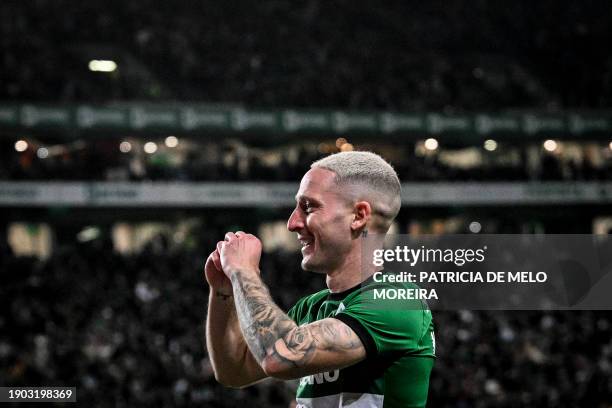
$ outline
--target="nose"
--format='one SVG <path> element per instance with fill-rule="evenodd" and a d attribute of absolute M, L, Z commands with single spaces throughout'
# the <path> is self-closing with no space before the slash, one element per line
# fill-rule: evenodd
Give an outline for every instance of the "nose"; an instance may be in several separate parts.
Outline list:
<path fill-rule="evenodd" d="M 298 208 L 295 208 L 289 218 L 287 224 L 287 229 L 292 232 L 297 232 L 302 229 L 304 228 L 304 221 L 302 217 Z"/>

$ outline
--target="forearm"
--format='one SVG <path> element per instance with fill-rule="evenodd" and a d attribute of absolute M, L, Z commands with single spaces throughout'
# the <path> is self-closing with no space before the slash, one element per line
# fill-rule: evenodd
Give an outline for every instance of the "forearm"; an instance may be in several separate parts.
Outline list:
<path fill-rule="evenodd" d="M 332 369 L 341 368 L 357 362 L 365 358 L 365 350 L 359 338 L 348 326 L 336 319 L 325 319 L 300 327 L 274 303 L 267 288 L 257 273 L 246 273 L 238 271 L 231 275 L 236 312 L 244 338 L 252 354 L 267 375 L 278 378 L 291 379 Z"/>
<path fill-rule="evenodd" d="M 296 379 L 308 374 L 323 371 L 329 364 L 333 365 L 335 359 L 324 359 L 324 364 L 312 360 L 319 346 L 329 349 L 333 349 L 329 345 L 329 338 L 323 326 L 307 327 L 298 327 L 296 323 L 275 304 L 266 286 L 257 273 L 247 273 L 237 272 L 232 275 L 233 290 L 237 315 L 244 338 L 251 352 L 265 373 L 269 376 L 284 379 Z"/>
<path fill-rule="evenodd" d="M 274 302 L 270 295 L 269 291 L 258 274 L 237 272 L 232 275 L 233 292 L 235 299 L 236 314 L 246 343 L 255 358 L 260 365 L 264 363 L 265 358 L 274 350 L 275 343 L 286 336 L 289 332 L 297 326 Z"/>
<path fill-rule="evenodd" d="M 243 386 L 263 378 L 265 374 L 251 356 L 240 330 L 233 297 L 229 294 L 222 293 L 211 288 L 206 326 L 206 344 L 216 379 L 224 385 L 233 386 Z"/>

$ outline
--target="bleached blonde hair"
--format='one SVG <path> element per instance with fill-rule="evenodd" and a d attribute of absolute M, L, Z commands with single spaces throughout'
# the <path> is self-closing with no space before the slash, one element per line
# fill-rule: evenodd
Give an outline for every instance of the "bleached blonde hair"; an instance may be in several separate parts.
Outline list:
<path fill-rule="evenodd" d="M 398 214 L 401 204 L 401 186 L 397 174 L 391 165 L 380 156 L 371 152 L 353 151 L 351 152 L 342 152 L 330 155 L 312 163 L 311 168 L 322 168 L 335 173 L 335 182 L 340 188 L 347 187 L 357 187 L 350 190 L 354 200 L 361 200 L 369 202 L 372 209 L 372 228 L 379 232 L 387 232 L 392 222 Z"/>

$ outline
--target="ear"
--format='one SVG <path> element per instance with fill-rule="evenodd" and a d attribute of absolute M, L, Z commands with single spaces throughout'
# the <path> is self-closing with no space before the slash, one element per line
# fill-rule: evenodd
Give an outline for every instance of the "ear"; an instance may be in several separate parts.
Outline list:
<path fill-rule="evenodd" d="M 356 232 L 364 229 L 367 225 L 371 218 L 372 213 L 372 209 L 370 203 L 366 201 L 358 201 L 354 206 L 353 220 L 351 223 L 351 229 Z"/>

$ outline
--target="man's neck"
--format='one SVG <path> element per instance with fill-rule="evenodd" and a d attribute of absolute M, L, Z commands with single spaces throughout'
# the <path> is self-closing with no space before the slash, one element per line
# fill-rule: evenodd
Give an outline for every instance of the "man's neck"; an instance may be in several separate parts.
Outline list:
<path fill-rule="evenodd" d="M 374 250 L 383 248 L 385 234 L 367 235 L 362 233 L 353 243 L 352 249 L 339 266 L 332 271 L 327 273 L 326 284 L 332 293 L 338 293 L 354 287 L 363 282 L 373 275 L 378 268 L 372 263 L 372 256 Z"/>
<path fill-rule="evenodd" d="M 351 259 L 347 259 L 345 263 L 335 270 L 326 274 L 326 284 L 332 293 L 339 293 L 354 287 L 365 281 L 374 274 L 375 270 L 374 268 L 367 268 L 367 270 L 362 267 L 360 257 L 354 257 Z"/>

